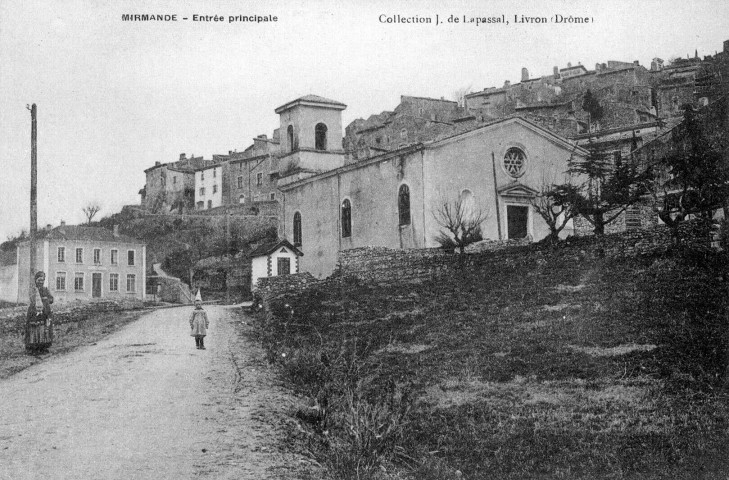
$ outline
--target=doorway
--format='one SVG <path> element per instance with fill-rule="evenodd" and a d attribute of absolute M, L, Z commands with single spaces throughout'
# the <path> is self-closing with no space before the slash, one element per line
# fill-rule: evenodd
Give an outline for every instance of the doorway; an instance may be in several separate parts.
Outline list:
<path fill-rule="evenodd" d="M 92 298 L 101 298 L 102 278 L 102 273 L 92 273 Z"/>
<path fill-rule="evenodd" d="M 291 273 L 291 263 L 289 258 L 279 257 L 277 260 L 277 275 L 287 275 Z"/>
<path fill-rule="evenodd" d="M 529 207 L 523 206 L 507 205 L 507 231 L 508 239 L 522 239 L 527 237 L 528 233 L 528 213 Z"/>

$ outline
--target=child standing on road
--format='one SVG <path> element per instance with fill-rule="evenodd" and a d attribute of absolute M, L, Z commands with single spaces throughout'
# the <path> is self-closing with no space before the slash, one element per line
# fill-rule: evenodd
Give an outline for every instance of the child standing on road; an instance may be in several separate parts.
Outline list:
<path fill-rule="evenodd" d="M 191 329 L 191 333 L 190 335 L 195 337 L 196 345 L 196 349 L 205 349 L 204 342 L 204 338 L 207 332 L 207 328 L 209 328 L 209 321 L 206 313 L 202 306 L 202 301 L 199 289 L 195 299 L 195 308 L 191 314 L 189 322 Z"/>

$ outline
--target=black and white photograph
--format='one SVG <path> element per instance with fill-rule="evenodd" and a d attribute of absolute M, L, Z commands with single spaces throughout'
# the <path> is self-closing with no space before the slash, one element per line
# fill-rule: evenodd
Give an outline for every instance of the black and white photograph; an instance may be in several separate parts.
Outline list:
<path fill-rule="evenodd" d="M 353 0 L 1 0 L 0 16 L 0 479 L 512 480 L 728 479 L 729 463 L 729 3 L 724 0 L 605 0 L 406 0 L 358 2 Z"/>

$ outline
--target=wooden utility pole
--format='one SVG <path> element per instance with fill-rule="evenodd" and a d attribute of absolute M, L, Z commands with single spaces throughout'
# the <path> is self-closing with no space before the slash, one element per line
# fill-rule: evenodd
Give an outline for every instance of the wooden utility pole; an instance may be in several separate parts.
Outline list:
<path fill-rule="evenodd" d="M 230 296 L 231 292 L 230 284 L 231 282 L 231 271 L 233 262 L 232 251 L 230 247 L 230 217 L 227 206 L 225 206 L 225 216 L 226 222 L 225 237 L 225 241 L 226 251 L 228 258 L 228 263 L 226 267 L 226 304 L 230 304 L 231 302 Z"/>
<path fill-rule="evenodd" d="M 30 254 L 29 283 L 28 287 L 30 307 L 35 309 L 36 299 L 35 273 L 36 269 L 37 217 L 37 118 L 37 108 L 35 103 L 29 110 L 31 111 L 31 178 L 30 201 Z M 26 314 L 25 343 L 26 347 L 30 342 L 30 317 Z"/>

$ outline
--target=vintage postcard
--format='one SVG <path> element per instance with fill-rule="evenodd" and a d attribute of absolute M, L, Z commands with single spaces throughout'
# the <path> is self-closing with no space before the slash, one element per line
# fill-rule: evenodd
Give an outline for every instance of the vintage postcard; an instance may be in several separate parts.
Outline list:
<path fill-rule="evenodd" d="M 189 1 L 5 0 L 0 3 L 0 439 L 0 478 L 221 478 L 348 479 L 725 478 L 729 473 L 729 445 L 726 221 L 729 203 L 729 3 L 720 0 L 631 2 L 627 0 L 283 1 Z"/>

